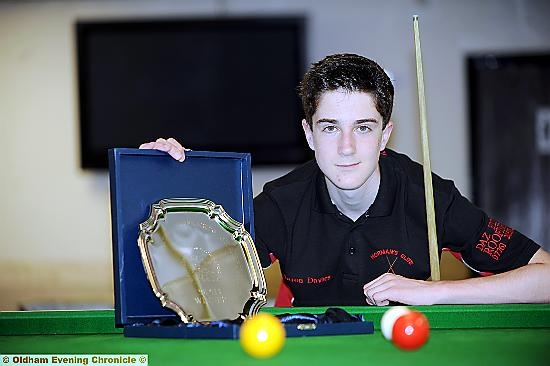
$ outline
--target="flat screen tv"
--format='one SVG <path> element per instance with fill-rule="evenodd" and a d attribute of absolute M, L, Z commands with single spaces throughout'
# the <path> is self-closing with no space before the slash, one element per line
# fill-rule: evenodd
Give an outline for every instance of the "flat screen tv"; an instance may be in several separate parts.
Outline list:
<path fill-rule="evenodd" d="M 175 137 L 194 150 L 251 152 L 253 164 L 296 164 L 306 161 L 310 156 L 302 134 L 300 122 L 302 115 L 297 86 L 305 69 L 304 35 L 305 21 L 302 17 L 218 18 L 195 19 L 80 21 L 76 24 L 81 150 L 81 167 L 86 168 L 107 168 L 107 149 L 113 147 L 137 147 L 141 143 L 160 137 Z"/>

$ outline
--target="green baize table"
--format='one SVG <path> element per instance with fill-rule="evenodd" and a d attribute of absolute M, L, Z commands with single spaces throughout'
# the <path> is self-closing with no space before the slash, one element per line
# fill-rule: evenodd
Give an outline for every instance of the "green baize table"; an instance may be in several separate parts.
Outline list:
<path fill-rule="evenodd" d="M 363 314 L 366 320 L 374 321 L 375 334 L 287 338 L 285 346 L 281 352 L 271 359 L 259 360 L 249 357 L 241 350 L 238 340 L 165 339 L 153 338 L 125 338 L 121 329 L 114 326 L 114 310 L 64 311 L 0 312 L 0 354 L 148 354 L 149 365 L 171 366 L 196 365 L 313 365 L 317 366 L 330 365 L 336 366 L 351 365 L 412 365 L 550 365 L 550 304 L 520 304 L 514 305 L 455 305 L 410 307 L 422 311 L 428 317 L 431 326 L 430 337 L 426 345 L 416 351 L 402 351 L 384 339 L 380 331 L 380 320 L 387 307 L 343 307 L 352 314 Z M 313 308 L 265 308 L 261 310 L 276 314 L 290 312 L 324 313 L 325 307 Z"/>

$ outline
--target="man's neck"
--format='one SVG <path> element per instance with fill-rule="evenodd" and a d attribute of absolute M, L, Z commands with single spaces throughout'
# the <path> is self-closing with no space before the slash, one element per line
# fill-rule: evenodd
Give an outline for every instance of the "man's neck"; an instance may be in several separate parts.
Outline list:
<path fill-rule="evenodd" d="M 339 211 L 354 221 L 356 221 L 361 215 L 365 214 L 373 203 L 377 195 L 380 184 L 380 170 L 378 166 L 377 168 L 365 183 L 359 188 L 352 190 L 342 190 L 337 187 L 325 177 L 328 191 L 331 201 L 335 204 Z"/>

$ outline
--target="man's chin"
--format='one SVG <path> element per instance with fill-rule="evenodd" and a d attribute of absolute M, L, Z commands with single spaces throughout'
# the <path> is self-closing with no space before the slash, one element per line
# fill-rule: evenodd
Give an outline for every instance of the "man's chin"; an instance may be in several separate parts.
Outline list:
<path fill-rule="evenodd" d="M 338 189 L 346 191 L 353 191 L 358 189 L 362 187 L 362 185 L 356 185 L 351 184 L 347 185 L 344 185 L 336 186 Z"/>
<path fill-rule="evenodd" d="M 341 190 L 348 191 L 352 191 L 356 190 L 360 188 L 364 185 L 365 182 L 350 181 L 338 182 L 331 181 L 333 185 L 337 188 Z"/>

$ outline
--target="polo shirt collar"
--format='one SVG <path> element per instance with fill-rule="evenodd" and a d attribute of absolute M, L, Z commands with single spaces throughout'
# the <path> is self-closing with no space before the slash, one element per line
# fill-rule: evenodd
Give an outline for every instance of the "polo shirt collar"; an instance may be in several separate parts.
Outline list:
<path fill-rule="evenodd" d="M 377 217 L 388 216 L 392 213 L 396 197 L 397 181 L 394 170 L 384 150 L 382 152 L 379 161 L 381 180 L 378 192 L 374 202 L 368 210 L 369 217 Z"/>
<path fill-rule="evenodd" d="M 375 200 L 367 212 L 370 217 L 376 217 L 387 216 L 392 213 L 396 190 L 396 181 L 395 174 L 384 152 L 380 156 L 379 162 L 381 178 L 380 186 Z M 339 214 L 337 207 L 331 201 L 326 182 L 325 177 L 321 170 L 317 166 L 318 172 L 315 182 L 316 190 L 316 200 L 314 206 L 318 212 L 332 214 Z"/>
<path fill-rule="evenodd" d="M 316 199 L 314 203 L 314 206 L 318 212 L 326 213 L 331 214 L 335 214 L 339 213 L 338 209 L 332 202 L 329 195 L 324 174 L 317 165 L 318 173 L 315 181 L 316 191 Z"/>

